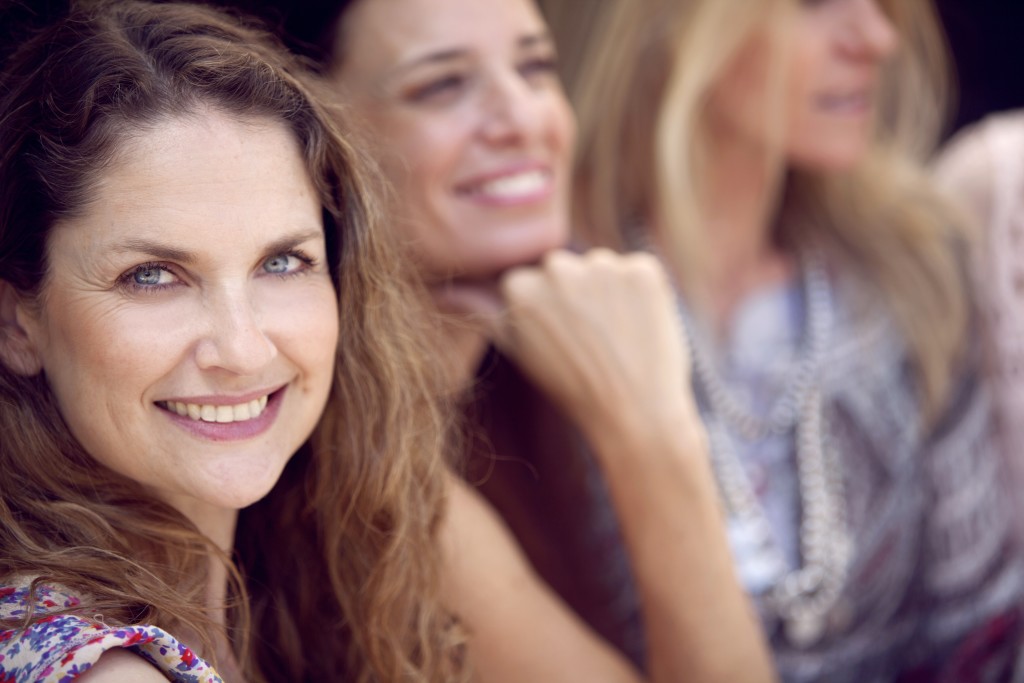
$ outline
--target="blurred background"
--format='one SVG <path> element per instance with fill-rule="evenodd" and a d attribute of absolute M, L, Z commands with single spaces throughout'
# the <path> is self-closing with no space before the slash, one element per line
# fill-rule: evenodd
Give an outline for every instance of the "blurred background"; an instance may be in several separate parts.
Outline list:
<path fill-rule="evenodd" d="M 956 63 L 959 93 L 959 103 L 953 122 L 953 130 L 980 119 L 990 112 L 1024 106 L 1024 0 L 937 0 L 937 5 L 944 22 Z"/>
<path fill-rule="evenodd" d="M 959 96 L 948 134 L 995 111 L 1024 107 L 1024 0 L 935 0 L 947 31 L 955 62 Z M 594 8 L 604 0 L 538 0 L 545 12 L 571 12 L 582 28 L 590 23 Z M 571 46 L 562 46 L 562 59 L 565 69 L 571 71 L 574 67 L 575 56 Z"/>

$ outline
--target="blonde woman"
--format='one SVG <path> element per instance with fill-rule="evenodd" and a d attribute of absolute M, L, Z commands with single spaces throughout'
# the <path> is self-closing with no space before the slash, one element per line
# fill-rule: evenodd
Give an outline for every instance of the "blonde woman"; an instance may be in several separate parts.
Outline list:
<path fill-rule="evenodd" d="M 589 38 L 576 34 L 571 2 L 551 2 L 554 35 L 580 57 L 571 88 L 579 122 L 577 221 L 587 242 L 621 250 L 642 249 L 658 254 L 675 279 L 692 351 L 693 385 L 706 427 L 738 573 L 757 604 L 784 681 L 886 681 L 913 672 L 930 680 L 1003 679 L 1007 653 L 996 644 L 1015 628 L 1020 586 L 1018 559 L 1009 537 L 1009 514 L 990 437 L 989 398 L 979 383 L 977 346 L 968 335 L 971 312 L 958 259 L 956 227 L 917 166 L 940 124 L 943 50 L 932 7 L 926 1 L 828 0 L 821 1 L 635 0 L 602 5 Z"/>

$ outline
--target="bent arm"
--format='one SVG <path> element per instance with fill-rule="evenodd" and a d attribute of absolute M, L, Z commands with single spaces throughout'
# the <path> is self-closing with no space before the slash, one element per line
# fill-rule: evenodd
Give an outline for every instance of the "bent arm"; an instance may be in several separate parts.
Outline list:
<path fill-rule="evenodd" d="M 506 308 L 494 323 L 492 336 L 498 346 L 554 401 L 582 432 L 594 452 L 607 480 L 640 592 L 648 644 L 650 676 L 657 683 L 676 681 L 751 683 L 774 680 L 768 649 L 753 609 L 736 578 L 707 451 L 703 429 L 689 389 L 689 361 L 672 289 L 661 266 L 650 255 L 617 255 L 602 249 L 581 256 L 558 251 L 548 255 L 541 267 L 518 269 L 504 276 L 500 291 Z M 573 675 L 535 680 L 587 680 Z M 577 619 L 566 619 L 564 626 L 582 628 Z"/>
<path fill-rule="evenodd" d="M 639 589 L 646 628 L 651 679 L 658 682 L 685 680 L 705 682 L 752 683 L 774 680 L 773 667 L 757 615 L 737 579 L 704 439 L 682 427 L 689 416 L 676 420 L 636 419 L 623 413 L 620 420 L 582 425 L 605 471 Z"/>

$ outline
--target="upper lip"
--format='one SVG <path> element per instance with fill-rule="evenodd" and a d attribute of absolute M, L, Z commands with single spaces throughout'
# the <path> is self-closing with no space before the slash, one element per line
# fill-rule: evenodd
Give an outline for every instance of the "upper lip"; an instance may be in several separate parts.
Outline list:
<path fill-rule="evenodd" d="M 823 99 L 836 99 L 863 98 L 867 98 L 873 96 L 873 90 L 869 89 L 863 89 L 861 90 L 853 90 L 840 92 L 836 91 L 822 94 L 819 97 Z"/>
<path fill-rule="evenodd" d="M 514 164 L 506 165 L 499 169 L 483 172 L 457 182 L 455 184 L 456 189 L 467 189 L 498 179 L 534 171 L 539 171 L 547 173 L 551 173 L 551 167 L 549 164 L 537 162 L 522 162 Z"/>
<path fill-rule="evenodd" d="M 843 88 L 833 87 L 826 91 L 818 93 L 820 97 L 837 98 L 845 98 L 859 96 L 871 96 L 875 93 L 877 86 L 874 81 L 863 82 Z"/>
<path fill-rule="evenodd" d="M 206 395 L 183 397 L 172 397 L 161 399 L 157 402 L 223 406 L 237 405 L 255 400 L 274 393 L 284 387 L 288 383 L 283 383 L 270 388 L 259 389 L 241 394 L 229 394 Z"/>

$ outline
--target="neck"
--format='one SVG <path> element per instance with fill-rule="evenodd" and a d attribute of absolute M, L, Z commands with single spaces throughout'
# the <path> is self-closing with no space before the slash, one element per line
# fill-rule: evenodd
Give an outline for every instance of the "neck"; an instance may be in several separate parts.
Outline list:
<path fill-rule="evenodd" d="M 751 145 L 734 132 L 713 136 L 711 160 L 701 201 L 705 209 L 705 242 L 707 251 L 704 293 L 714 328 L 722 333 L 740 301 L 753 291 L 783 281 L 792 275 L 792 263 L 775 243 L 773 229 L 783 187 L 785 170 L 784 165 L 771 159 L 763 147 Z"/>
<path fill-rule="evenodd" d="M 170 501 L 172 505 L 195 525 L 198 531 L 223 552 L 230 555 L 233 549 L 235 532 L 238 516 L 237 510 L 214 506 L 191 499 Z M 227 632 L 228 569 L 218 558 L 211 557 L 207 570 L 206 602 L 211 620 Z M 203 653 L 207 657 L 213 655 L 217 662 L 218 670 L 226 681 L 240 681 L 245 680 L 228 639 L 218 637 L 213 645 L 214 653 Z M 186 632 L 178 635 L 187 641 L 193 635 Z"/>
<path fill-rule="evenodd" d="M 440 356 L 445 364 L 445 393 L 451 395 L 462 394 L 469 388 L 489 345 L 487 338 L 482 332 L 459 320 L 447 320 L 441 323 L 439 331 Z"/>
<path fill-rule="evenodd" d="M 431 312 L 437 322 L 433 329 L 437 356 L 442 364 L 444 389 L 445 394 L 452 396 L 464 393 L 470 386 L 489 345 L 488 330 L 494 327 L 504 306 L 495 282 L 466 282 L 444 281 L 430 287 L 435 309 Z"/>
<path fill-rule="evenodd" d="M 238 515 L 237 510 L 218 507 L 196 501 L 176 502 L 175 507 L 187 517 L 197 528 L 199 532 L 225 553 L 230 555 L 233 549 L 235 531 Z M 228 575 L 227 568 L 216 558 L 211 558 L 208 569 L 207 596 L 207 604 L 211 610 L 211 616 L 218 625 L 226 625 L 226 608 Z"/>

